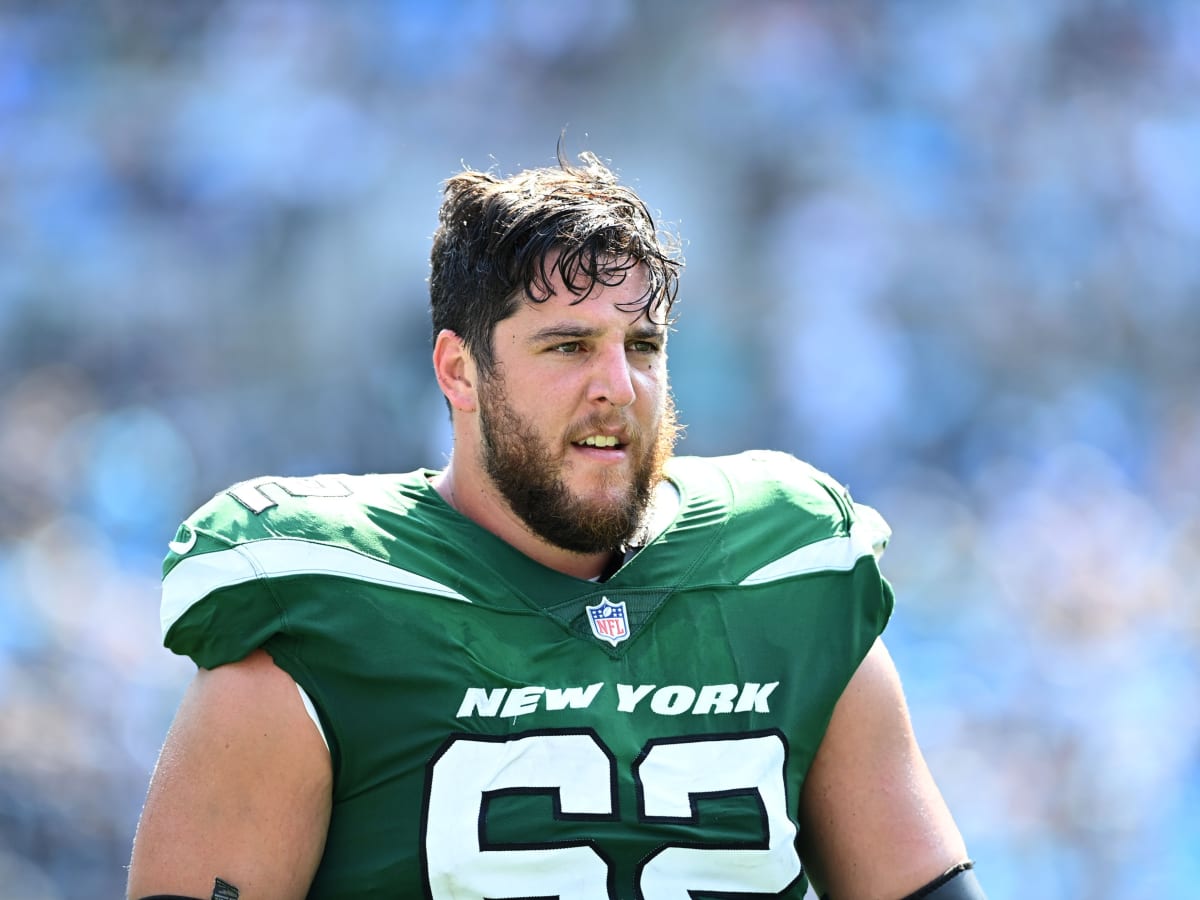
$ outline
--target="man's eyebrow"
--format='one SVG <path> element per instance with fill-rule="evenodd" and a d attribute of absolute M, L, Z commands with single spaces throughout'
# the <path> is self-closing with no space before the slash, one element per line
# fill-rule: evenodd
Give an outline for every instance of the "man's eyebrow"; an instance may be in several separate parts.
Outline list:
<path fill-rule="evenodd" d="M 663 324 L 659 324 L 643 320 L 639 320 L 629 332 L 630 336 L 635 338 L 642 339 L 652 338 L 659 339 L 665 338 L 668 332 L 667 326 Z"/>
<path fill-rule="evenodd" d="M 600 333 L 599 329 L 593 327 L 568 323 L 558 323 L 544 327 L 534 332 L 528 337 L 528 342 L 535 344 L 558 340 L 576 340 L 595 336 Z"/>
<path fill-rule="evenodd" d="M 526 340 L 531 344 L 540 344 L 548 342 L 578 340 L 596 337 L 603 333 L 603 329 L 582 324 L 570 323 L 555 323 L 533 332 Z M 662 338 L 668 332 L 665 326 L 639 320 L 628 330 L 627 336 L 634 339 Z"/>

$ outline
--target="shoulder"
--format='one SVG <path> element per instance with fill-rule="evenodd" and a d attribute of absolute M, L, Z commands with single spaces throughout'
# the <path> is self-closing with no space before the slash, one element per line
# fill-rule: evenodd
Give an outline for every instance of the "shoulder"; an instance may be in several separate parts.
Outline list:
<path fill-rule="evenodd" d="M 698 485 L 720 481 L 727 485 L 734 501 L 743 504 L 763 504 L 781 500 L 803 503 L 839 506 L 838 497 L 846 490 L 835 479 L 806 462 L 786 452 L 769 450 L 749 450 L 738 454 L 709 457 L 678 457 L 671 461 L 669 471 L 672 477 L 685 483 Z"/>
<path fill-rule="evenodd" d="M 371 532 L 361 526 L 370 522 L 373 509 L 402 508 L 413 501 L 419 472 L 400 475 L 361 475 L 327 474 L 304 477 L 284 476 L 264 476 L 242 481 L 218 493 L 184 520 L 168 545 L 169 552 L 164 562 L 164 577 L 182 560 L 266 540 L 291 539 L 334 543 L 344 540 L 361 540 Z"/>
<path fill-rule="evenodd" d="M 421 501 L 421 472 L 404 475 L 372 476 L 324 475 L 305 478 L 265 477 L 240 482 L 210 499 L 180 524 L 164 561 L 160 616 L 164 642 L 172 651 L 190 656 L 200 666 L 211 667 L 235 660 L 287 628 L 290 607 L 299 594 L 273 588 L 280 580 L 348 574 L 387 569 L 387 523 L 404 522 L 406 512 Z"/>
<path fill-rule="evenodd" d="M 855 521 L 871 529 L 884 544 L 890 532 L 886 523 L 874 509 L 855 503 L 847 487 L 831 475 L 789 453 L 770 450 L 750 450 L 738 454 L 714 457 L 679 457 L 671 461 L 668 473 L 685 494 L 724 493 L 731 516 L 764 516 L 778 521 L 782 517 L 794 523 L 803 520 L 822 522 L 833 532 L 847 530 Z"/>
<path fill-rule="evenodd" d="M 790 454 L 776 451 L 755 450 L 723 457 L 682 457 L 672 460 L 668 473 L 685 498 L 685 511 L 705 510 L 708 520 L 723 522 L 720 543 L 724 556 L 738 561 L 739 583 L 753 584 L 816 571 L 853 569 L 861 559 L 880 556 L 891 535 L 887 523 L 874 509 L 855 503 L 846 487 L 832 476 Z"/>

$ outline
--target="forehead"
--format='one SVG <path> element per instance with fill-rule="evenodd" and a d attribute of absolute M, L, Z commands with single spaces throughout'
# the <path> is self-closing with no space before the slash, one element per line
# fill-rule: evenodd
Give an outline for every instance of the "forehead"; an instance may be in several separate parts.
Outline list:
<path fill-rule="evenodd" d="M 667 326 L 655 323 L 649 314 L 658 304 L 652 301 L 647 309 L 648 276 L 644 265 L 637 265 L 624 272 L 624 279 L 614 285 L 583 283 L 581 275 L 573 290 L 565 284 L 561 274 L 551 257 L 546 264 L 548 287 L 553 290 L 546 298 L 525 296 L 516 305 L 512 315 L 497 324 L 518 328 L 542 328 L 550 321 L 587 323 L 597 327 L 665 331 Z"/>

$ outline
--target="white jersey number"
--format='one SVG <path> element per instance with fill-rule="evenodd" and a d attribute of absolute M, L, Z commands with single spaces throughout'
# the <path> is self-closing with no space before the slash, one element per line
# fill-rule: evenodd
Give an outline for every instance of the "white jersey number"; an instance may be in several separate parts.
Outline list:
<path fill-rule="evenodd" d="M 297 477 L 284 477 L 264 476 L 234 485 L 225 492 L 256 515 L 279 504 L 276 496 L 285 495 L 293 497 L 349 497 L 352 491 L 339 480 L 331 476 Z"/>
<path fill-rule="evenodd" d="M 483 849 L 484 813 L 487 796 L 504 791 L 554 792 L 556 817 L 592 817 L 612 821 L 616 816 L 616 760 L 592 733 L 541 733 L 503 740 L 459 738 L 451 742 L 432 767 L 425 831 L 425 855 L 430 893 L 434 899 L 557 897 L 568 900 L 606 900 L 615 895 L 609 863 L 594 845 L 578 843 L 516 849 Z M 665 845 L 640 865 L 638 894 L 648 900 L 689 900 L 690 891 L 777 894 L 798 878 L 802 868 L 794 847 L 796 828 L 788 816 L 784 780 L 785 747 L 779 735 L 771 733 L 761 735 L 648 743 L 633 769 L 641 800 L 638 816 L 643 821 L 693 822 L 697 795 L 756 792 L 765 811 L 766 845 L 756 849 Z"/>

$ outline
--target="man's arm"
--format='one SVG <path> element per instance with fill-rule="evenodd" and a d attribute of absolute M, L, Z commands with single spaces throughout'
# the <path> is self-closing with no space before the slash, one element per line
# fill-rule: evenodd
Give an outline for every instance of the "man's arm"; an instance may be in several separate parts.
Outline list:
<path fill-rule="evenodd" d="M 134 842 L 128 885 L 131 900 L 160 893 L 210 898 L 217 877 L 238 889 L 240 900 L 304 897 L 320 859 L 330 816 L 332 772 L 328 750 L 307 712 L 294 681 L 260 649 L 241 661 L 211 670 L 200 669 L 184 697 L 158 760 Z"/>
<path fill-rule="evenodd" d="M 967 861 L 966 847 L 917 745 L 896 669 L 881 639 L 875 643 L 840 698 L 805 783 L 801 799 L 803 858 L 815 890 L 835 900 L 866 898 L 897 900 L 928 885 L 957 864 Z"/>

